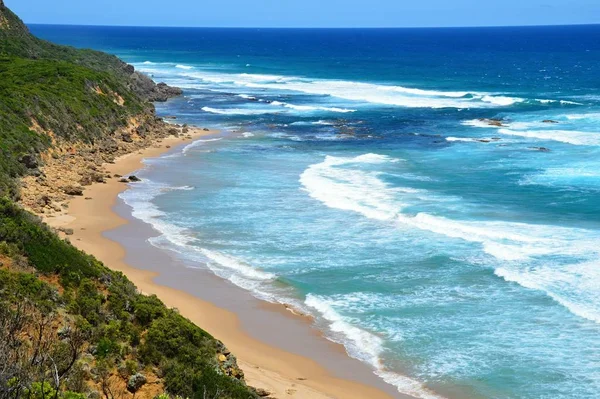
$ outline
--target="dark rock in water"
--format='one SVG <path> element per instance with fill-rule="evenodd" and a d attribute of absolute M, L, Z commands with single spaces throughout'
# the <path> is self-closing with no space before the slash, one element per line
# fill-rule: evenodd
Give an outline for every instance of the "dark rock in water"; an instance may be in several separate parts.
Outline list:
<path fill-rule="evenodd" d="M 35 156 L 30 154 L 27 154 L 22 156 L 19 160 L 19 162 L 29 169 L 34 169 L 38 168 L 39 164 L 38 161 Z"/>
<path fill-rule="evenodd" d="M 544 123 L 558 124 L 560 122 L 553 120 L 547 119 L 542 121 Z"/>
<path fill-rule="evenodd" d="M 130 175 L 128 179 L 129 179 L 129 181 L 133 182 L 137 182 L 141 181 L 141 179 L 134 175 Z"/>
<path fill-rule="evenodd" d="M 203 128 L 203 131 L 209 131 L 211 130 L 207 128 Z"/>
<path fill-rule="evenodd" d="M 65 194 L 75 196 L 82 196 L 83 194 L 83 188 L 79 186 L 64 186 L 62 190 Z"/>
<path fill-rule="evenodd" d="M 549 148 L 543 147 L 528 147 L 528 149 L 543 152 L 550 152 L 551 150 Z"/>
<path fill-rule="evenodd" d="M 503 127 L 505 126 L 502 119 L 494 118 L 490 118 L 488 119 L 484 118 L 480 118 L 479 121 L 483 122 L 491 126 L 499 127 Z"/>
<path fill-rule="evenodd" d="M 128 381 L 127 386 L 127 390 L 132 393 L 134 393 L 138 391 L 147 381 L 146 377 L 144 375 L 140 373 L 136 373 L 136 374 L 131 376 Z"/>
<path fill-rule="evenodd" d="M 168 115 L 170 116 L 165 116 L 164 119 L 176 120 L 177 118 L 176 116 Z"/>

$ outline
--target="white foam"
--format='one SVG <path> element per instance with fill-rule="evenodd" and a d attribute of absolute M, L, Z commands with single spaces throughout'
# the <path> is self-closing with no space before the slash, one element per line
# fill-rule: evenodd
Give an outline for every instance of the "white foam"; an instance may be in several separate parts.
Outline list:
<path fill-rule="evenodd" d="M 578 114 L 569 114 L 565 115 L 566 118 L 570 120 L 571 120 L 591 119 L 596 121 L 600 120 L 600 113 L 580 113 Z"/>
<path fill-rule="evenodd" d="M 535 268 L 528 268 L 524 270 L 512 269 L 508 267 L 502 267 L 495 270 L 495 274 L 507 281 L 514 282 L 531 289 L 543 291 L 554 300 L 570 310 L 570 312 L 578 316 L 600 324 L 600 297 L 597 293 L 600 280 L 600 260 L 575 264 L 543 266 Z"/>
<path fill-rule="evenodd" d="M 267 280 L 272 280 L 277 277 L 274 274 L 262 271 L 251 266 L 242 260 L 219 252 L 201 248 L 202 254 L 212 261 L 217 263 L 220 266 L 228 269 L 249 279 L 266 281 Z"/>
<path fill-rule="evenodd" d="M 175 66 L 175 67 L 179 69 L 190 70 L 195 68 L 192 66 L 185 65 L 179 64 Z"/>
<path fill-rule="evenodd" d="M 197 83 L 191 82 L 192 87 L 199 82 L 203 84 L 209 83 L 214 85 L 235 86 L 256 89 L 268 89 L 278 91 L 289 91 L 328 96 L 365 103 L 379 104 L 406 107 L 447 108 L 484 108 L 505 106 L 524 101 L 523 99 L 488 93 L 463 91 L 459 92 L 453 91 L 427 90 L 390 85 L 350 81 L 325 79 L 313 79 L 290 76 L 250 74 L 234 74 L 210 72 L 185 72 L 184 76 L 195 79 Z"/>
<path fill-rule="evenodd" d="M 498 132 L 505 135 L 518 136 L 528 138 L 562 142 L 574 145 L 589 146 L 600 146 L 600 133 L 584 132 L 580 131 L 558 130 L 515 130 L 502 128 L 498 130 Z"/>
<path fill-rule="evenodd" d="M 311 294 L 308 294 L 305 301 L 306 306 L 314 309 L 328 322 L 328 326 L 333 334 L 330 338 L 334 341 L 344 345 L 349 355 L 365 362 L 373 367 L 376 374 L 389 383 L 395 386 L 398 390 L 401 393 L 424 399 L 442 399 L 442 398 L 424 387 L 421 383 L 408 377 L 386 370 L 381 361 L 381 355 L 384 349 L 382 339 L 376 335 L 354 326 L 336 311 L 334 307 L 335 301 L 331 301 L 324 297 Z"/>
<path fill-rule="evenodd" d="M 260 109 L 233 108 L 221 109 L 206 106 L 201 108 L 203 111 L 216 114 L 227 115 L 253 115 L 270 114 L 277 113 L 279 112 L 274 110 Z"/>
<path fill-rule="evenodd" d="M 471 138 L 455 137 L 448 137 L 447 136 L 446 141 L 453 142 L 472 142 L 475 140 Z"/>
<path fill-rule="evenodd" d="M 395 162 L 399 160 L 376 154 L 366 154 L 352 158 L 348 158 L 327 156 L 324 162 L 312 165 L 304 171 L 300 177 L 300 181 L 310 196 L 324 203 L 329 207 L 358 212 L 370 218 L 381 220 L 388 220 L 396 215 L 400 211 L 401 205 L 394 199 L 399 189 L 391 188 L 377 177 L 378 173 L 354 169 L 339 168 L 339 166 L 350 164 Z"/>
<path fill-rule="evenodd" d="M 510 97 L 504 96 L 500 96 L 484 95 L 481 100 L 485 102 L 500 106 L 509 106 L 518 103 L 524 102 L 525 100 L 521 98 Z"/>
<path fill-rule="evenodd" d="M 255 135 L 253 133 L 249 132 L 244 132 L 243 134 L 242 132 L 242 137 L 247 138 L 254 137 Z"/>
<path fill-rule="evenodd" d="M 244 99 L 253 100 L 257 100 L 257 97 L 251 96 L 252 95 L 242 94 L 238 94 L 237 96 Z"/>
<path fill-rule="evenodd" d="M 379 178 L 380 174 L 375 171 L 360 169 L 363 163 L 379 164 L 390 162 L 389 158 L 374 154 L 366 154 L 356 158 L 327 157 L 323 162 L 309 166 L 300 176 L 300 180 L 309 195 L 331 208 L 355 212 L 372 219 L 396 224 L 403 229 L 408 227 L 436 234 L 441 239 L 456 239 L 480 245 L 481 250 L 493 260 L 518 268 L 526 276 L 531 276 L 531 270 L 525 269 L 533 265 L 551 265 L 557 270 L 553 276 L 546 273 L 547 283 L 536 287 L 549 295 L 578 315 L 585 314 L 587 318 L 597 320 L 589 314 L 600 314 L 600 296 L 596 295 L 600 282 L 600 235 L 592 230 L 546 225 L 499 221 L 472 221 L 451 219 L 423 212 L 412 215 L 403 213 L 404 208 L 415 202 L 414 192 L 409 188 L 391 187 Z M 598 273 L 590 273 L 591 267 L 586 267 L 585 272 L 573 265 L 587 260 L 598 266 Z M 586 287 L 578 283 L 573 270 L 577 270 L 588 282 Z M 428 194 L 423 191 L 417 191 L 419 199 Z M 554 287 L 562 287 L 563 291 L 557 291 Z M 590 299 L 594 294 L 596 299 Z"/>
<path fill-rule="evenodd" d="M 210 139 L 202 139 L 196 140 L 193 142 L 189 144 L 182 149 L 182 155 L 186 155 L 190 150 L 203 145 L 208 142 L 213 142 L 222 140 L 222 138 L 214 138 Z"/>
<path fill-rule="evenodd" d="M 321 111 L 341 113 L 347 113 L 356 112 L 356 110 L 352 109 L 333 107 L 312 106 L 302 105 L 297 105 L 276 101 L 269 103 L 274 106 L 279 106 L 292 109 L 294 110 L 311 112 L 316 111 Z"/>

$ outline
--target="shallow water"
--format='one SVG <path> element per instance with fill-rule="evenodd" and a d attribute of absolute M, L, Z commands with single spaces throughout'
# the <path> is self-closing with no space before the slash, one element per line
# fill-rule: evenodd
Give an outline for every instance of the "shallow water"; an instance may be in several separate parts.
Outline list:
<path fill-rule="evenodd" d="M 150 161 L 143 182 L 121 196 L 134 210 L 134 216 L 153 224 L 163 235 L 151 242 L 156 246 L 174 251 L 200 269 L 205 267 L 265 300 L 287 302 L 317 317 L 317 323 L 333 341 L 343 342 L 350 354 L 371 365 L 376 373 L 403 392 L 426 398 L 595 398 L 600 390 L 600 199 L 600 27 L 368 30 L 247 30 L 62 27 L 33 26 L 33 32 L 51 40 L 113 52 L 155 78 L 185 88 L 185 96 L 157 106 L 161 115 L 177 115 L 178 121 L 222 128 L 222 137 L 197 141 L 180 153 Z M 502 118 L 502 126 L 494 126 L 480 118 Z"/>

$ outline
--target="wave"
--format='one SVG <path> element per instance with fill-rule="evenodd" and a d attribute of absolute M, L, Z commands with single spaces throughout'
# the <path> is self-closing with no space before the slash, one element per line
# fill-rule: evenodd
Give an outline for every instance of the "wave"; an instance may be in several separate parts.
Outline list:
<path fill-rule="evenodd" d="M 225 254 L 203 248 L 199 250 L 211 261 L 216 263 L 220 266 L 234 271 L 242 275 L 247 278 L 266 281 L 275 279 L 277 275 L 259 270 L 236 258 Z"/>
<path fill-rule="evenodd" d="M 201 110 L 207 112 L 215 114 L 226 115 L 255 115 L 272 114 L 279 113 L 279 111 L 271 110 L 257 109 L 235 108 L 219 109 L 205 106 L 201 108 Z"/>
<path fill-rule="evenodd" d="M 544 292 L 555 301 L 565 307 L 573 314 L 596 323 L 600 324 L 600 298 L 597 294 L 597 283 L 600 279 L 600 261 L 574 264 L 559 268 L 542 267 L 523 271 L 501 267 L 495 270 L 495 274 L 507 281 L 516 283 L 524 287 Z"/>
<path fill-rule="evenodd" d="M 312 106 L 302 105 L 295 105 L 287 103 L 276 101 L 269 103 L 274 106 L 279 106 L 295 110 L 302 111 L 323 111 L 341 113 L 347 113 L 356 112 L 356 110 L 352 109 L 333 107 Z"/>
<path fill-rule="evenodd" d="M 452 137 L 448 137 L 447 136 L 446 141 L 453 142 L 472 142 L 475 140 L 472 138 Z"/>
<path fill-rule="evenodd" d="M 314 79 L 290 76 L 251 74 L 244 73 L 234 74 L 210 72 L 186 72 L 183 76 L 196 80 L 188 83 L 192 87 L 198 83 L 243 87 L 254 89 L 268 89 L 276 91 L 290 91 L 322 96 L 328 96 L 348 100 L 375 104 L 416 108 L 483 108 L 504 107 L 526 101 L 526 99 L 511 97 L 500 94 L 471 91 L 451 91 L 429 90 L 392 85 L 328 79 Z"/>
<path fill-rule="evenodd" d="M 335 125 L 335 123 L 330 121 L 320 120 L 316 121 L 299 121 L 291 123 L 290 125 L 299 126 L 306 126 L 315 125 L 330 126 Z"/>
<path fill-rule="evenodd" d="M 574 145 L 587 146 L 600 146 L 600 133 L 595 133 L 578 131 L 558 130 L 514 130 L 502 128 L 498 130 L 498 132 L 505 135 L 518 136 L 528 138 L 562 142 Z"/>
<path fill-rule="evenodd" d="M 192 66 L 185 65 L 179 64 L 178 63 L 175 67 L 179 69 L 190 70 L 195 68 Z"/>
<path fill-rule="evenodd" d="M 193 142 L 189 144 L 182 149 L 181 154 L 185 155 L 191 150 L 199 146 L 201 146 L 208 142 L 220 141 L 223 138 L 214 138 L 210 139 L 206 139 L 196 140 Z"/>
<path fill-rule="evenodd" d="M 441 239 L 456 239 L 475 244 L 489 257 L 490 264 L 502 263 L 505 269 L 512 268 L 527 276 L 542 268 L 555 268 L 555 275 L 538 288 L 561 304 L 572 303 L 585 308 L 587 313 L 600 312 L 600 296 L 591 302 L 590 296 L 595 295 L 592 286 L 600 284 L 600 273 L 592 274 L 588 273 L 584 279 L 590 284 L 585 290 L 576 278 L 569 278 L 576 263 L 600 259 L 599 234 L 594 231 L 584 229 L 500 221 L 475 221 L 457 220 L 422 212 L 412 215 L 402 212 L 410 205 L 416 205 L 427 192 L 420 190 L 416 198 L 410 188 L 392 187 L 380 179 L 381 173 L 363 168 L 365 162 L 379 164 L 390 162 L 390 158 L 375 154 L 366 154 L 356 158 L 343 158 L 327 156 L 323 162 L 309 166 L 300 176 L 300 182 L 311 197 L 331 208 L 355 212 L 368 218 L 436 234 Z"/>
<path fill-rule="evenodd" d="M 378 178 L 378 173 L 364 170 L 349 170 L 340 166 L 359 163 L 374 164 L 392 162 L 396 162 L 400 160 L 377 154 L 367 154 L 352 158 L 327 156 L 324 162 L 309 166 L 300 177 L 300 181 L 310 196 L 333 208 L 358 212 L 370 218 L 381 220 L 388 220 L 398 214 L 402 205 L 398 203 L 396 199 L 399 189 L 393 188 Z"/>
<path fill-rule="evenodd" d="M 304 303 L 309 307 L 317 311 L 328 323 L 328 327 L 334 335 L 329 338 L 334 341 L 344 345 L 349 355 L 366 363 L 375 369 L 375 373 L 388 383 L 396 387 L 400 393 L 410 395 L 416 398 L 427 399 L 443 399 L 441 397 L 428 390 L 419 382 L 408 377 L 395 373 L 386 370 L 381 362 L 381 356 L 384 350 L 383 341 L 380 337 L 355 326 L 349 322 L 334 309 L 333 302 L 322 296 L 308 294 Z"/>
<path fill-rule="evenodd" d="M 581 113 L 577 114 L 569 114 L 565 115 L 566 119 L 570 120 L 574 120 L 589 119 L 596 121 L 600 120 L 600 113 Z"/>

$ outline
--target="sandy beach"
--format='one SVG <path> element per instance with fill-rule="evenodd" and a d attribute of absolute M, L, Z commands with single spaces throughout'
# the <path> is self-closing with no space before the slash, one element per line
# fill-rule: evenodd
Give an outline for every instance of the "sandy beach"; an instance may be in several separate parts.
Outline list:
<path fill-rule="evenodd" d="M 56 228 L 62 227 L 72 229 L 74 233 L 67 237 L 75 246 L 95 256 L 110 268 L 125 273 L 145 294 L 155 294 L 168 306 L 176 308 L 186 317 L 225 343 L 237 357 L 249 385 L 268 390 L 273 397 L 314 398 L 408 398 L 375 376 L 367 366 L 347 356 L 342 346 L 328 341 L 310 326 L 310 319 L 293 315 L 282 307 L 262 302 L 238 292 L 238 296 L 244 295 L 242 302 L 250 304 L 264 313 L 267 322 L 278 328 L 279 321 L 285 321 L 289 325 L 299 325 L 304 338 L 295 344 L 300 347 L 293 353 L 264 341 L 246 332 L 238 314 L 183 290 L 157 282 L 161 273 L 133 267 L 128 260 L 137 254 L 128 252 L 121 243 L 107 238 L 107 232 L 129 225 L 131 221 L 114 212 L 119 200 L 117 196 L 129 186 L 114 178 L 103 184 L 97 183 L 87 187 L 83 196 L 73 197 L 64 215 L 45 218 L 47 223 Z M 214 131 L 203 131 L 198 129 L 193 132 L 192 139 L 169 137 L 153 147 L 120 157 L 112 164 L 107 164 L 106 168 L 111 174 L 126 175 L 142 168 L 144 159 L 159 156 L 165 152 L 172 151 L 202 136 L 218 134 Z M 312 352 L 318 352 L 323 359 L 329 359 L 326 365 L 310 356 L 304 356 L 305 351 L 310 354 L 313 345 Z M 128 238 L 149 246 L 143 234 L 138 238 L 136 230 L 133 235 L 129 234 Z M 216 277 L 205 274 L 205 284 L 219 280 L 217 284 L 226 284 Z"/>

